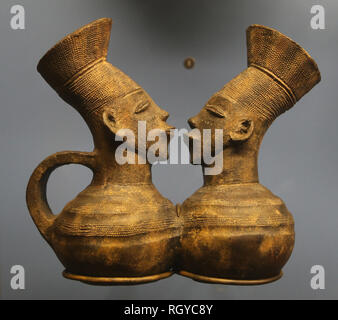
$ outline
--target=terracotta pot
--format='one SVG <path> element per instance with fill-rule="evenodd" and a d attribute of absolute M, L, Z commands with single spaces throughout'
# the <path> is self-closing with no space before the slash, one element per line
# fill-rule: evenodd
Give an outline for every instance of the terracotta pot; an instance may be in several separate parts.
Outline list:
<path fill-rule="evenodd" d="M 258 178 L 257 162 L 259 147 L 265 133 L 274 119 L 291 107 L 320 80 L 320 74 L 316 64 L 306 51 L 293 41 L 276 30 L 254 24 L 247 30 L 248 58 L 248 68 L 232 80 L 210 98 L 199 114 L 188 121 L 193 129 L 210 129 L 214 136 L 217 128 L 223 130 L 223 147 L 219 152 L 213 144 L 212 149 L 216 155 L 223 154 L 223 169 L 219 175 L 204 175 L 204 185 L 181 205 L 181 215 L 184 220 L 184 228 L 181 240 L 180 274 L 204 282 L 231 284 L 261 284 L 276 280 L 282 276 L 281 269 L 290 257 L 294 244 L 294 221 L 282 200 L 273 194 L 259 183 Z M 197 137 L 190 133 L 191 141 Z M 204 170 L 210 166 L 203 162 Z"/>
<path fill-rule="evenodd" d="M 181 227 L 174 205 L 159 193 L 151 182 L 151 166 L 146 160 L 143 164 L 137 158 L 137 151 L 130 156 L 136 156 L 136 164 L 118 164 L 115 157 L 115 152 L 122 142 L 115 140 L 118 129 L 128 128 L 137 134 L 136 124 L 141 120 L 146 122 L 148 131 L 155 128 L 166 130 L 172 128 L 165 122 L 169 114 L 158 107 L 146 92 L 129 77 L 106 61 L 111 25 L 111 19 L 99 19 L 67 36 L 46 53 L 39 63 L 38 70 L 45 79 L 63 99 L 78 110 L 91 130 L 95 147 L 93 152 L 64 151 L 50 156 L 39 164 L 31 176 L 27 189 L 27 204 L 32 217 L 41 234 L 51 246 L 66 269 L 63 273 L 65 277 L 93 284 L 133 284 L 153 281 L 170 276 L 175 263 L 175 258 Z M 67 204 L 60 214 L 54 215 L 51 211 L 46 200 L 46 186 L 48 178 L 52 171 L 58 167 L 74 163 L 83 165 L 93 170 L 93 178 L 89 186 L 73 200 Z"/>

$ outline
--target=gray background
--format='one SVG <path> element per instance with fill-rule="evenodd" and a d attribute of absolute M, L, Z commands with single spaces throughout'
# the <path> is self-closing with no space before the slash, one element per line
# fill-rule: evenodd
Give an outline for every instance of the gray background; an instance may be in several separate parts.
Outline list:
<path fill-rule="evenodd" d="M 338 239 L 337 235 L 338 175 L 337 121 L 338 117 L 338 1 L 285 0 L 281 1 L 261 0 L 171 0 L 166 1 L 134 0 L 58 1 L 36 0 L 2 1 L 0 5 L 0 93 L 1 97 L 0 138 L 1 143 L 0 180 L 1 225 L 0 236 L 1 294 L 4 299 L 48 298 L 53 299 L 91 298 L 96 299 L 163 299 L 167 298 L 182 299 L 302 299 L 338 298 Z M 294 39 L 309 51 L 319 65 L 323 80 L 292 109 L 275 121 L 265 137 L 261 150 L 259 164 L 261 182 L 284 200 L 295 218 L 296 244 L 293 254 L 284 270 L 285 275 L 281 280 L 264 286 L 242 287 L 202 284 L 177 276 L 155 283 L 130 287 L 94 287 L 61 278 L 63 268 L 51 249 L 41 237 L 31 219 L 25 204 L 25 188 L 30 175 L 41 160 L 52 153 L 63 150 L 91 150 L 93 146 L 90 132 L 77 112 L 65 104 L 37 73 L 36 66 L 40 57 L 61 38 L 81 26 L 100 17 L 110 17 L 114 20 L 109 51 L 109 61 L 127 73 L 147 90 L 157 103 L 170 112 L 169 122 L 179 128 L 187 127 L 186 120 L 197 113 L 210 96 L 246 67 L 245 29 L 253 22 L 273 27 Z M 201 167 L 188 165 L 163 165 L 153 168 L 153 179 L 160 192 L 175 203 L 183 201 L 202 184 Z M 51 177 L 48 187 L 48 196 L 52 209 L 57 212 L 90 182 L 92 172 L 81 166 L 71 165 L 57 170 Z M 21 3 L 26 8 L 26 30 L 10 30 L 10 6 Z M 310 9 L 313 4 L 323 4 L 326 9 L 326 30 L 312 30 L 310 26 Z M 26 290 L 13 291 L 10 287 L 10 267 L 17 264 L 24 265 L 26 272 Z M 316 264 L 324 265 L 326 273 L 326 289 L 313 291 L 310 286 L 310 267 Z M 183 69 L 182 62 L 188 56 L 196 57 L 196 67 L 191 70 Z"/>

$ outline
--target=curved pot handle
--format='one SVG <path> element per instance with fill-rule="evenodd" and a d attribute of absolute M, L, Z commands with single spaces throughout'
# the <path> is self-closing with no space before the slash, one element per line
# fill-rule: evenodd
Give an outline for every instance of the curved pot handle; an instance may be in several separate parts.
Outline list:
<path fill-rule="evenodd" d="M 95 165 L 95 154 L 91 152 L 67 151 L 63 151 L 54 154 L 48 157 L 39 164 L 32 174 L 28 183 L 26 193 L 26 201 L 31 216 L 38 229 L 49 244 L 50 240 L 48 231 L 49 227 L 53 224 L 56 217 L 52 212 L 48 204 L 46 194 L 47 181 L 51 173 L 58 167 L 69 164 L 80 164 L 85 166 L 94 171 Z"/>

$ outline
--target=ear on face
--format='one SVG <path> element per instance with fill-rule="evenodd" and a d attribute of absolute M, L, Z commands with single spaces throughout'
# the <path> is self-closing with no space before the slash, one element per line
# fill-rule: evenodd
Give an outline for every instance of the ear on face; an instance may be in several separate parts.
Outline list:
<path fill-rule="evenodd" d="M 236 120 L 234 127 L 230 132 L 230 137 L 232 141 L 239 142 L 243 142 L 249 139 L 251 136 L 253 132 L 254 128 L 254 124 L 253 120 L 249 119 L 241 119 L 237 121 Z"/>
<path fill-rule="evenodd" d="M 110 109 L 105 109 L 102 115 L 104 123 L 109 129 L 112 133 L 116 134 L 118 130 L 116 123 L 116 120 L 112 110 Z"/>

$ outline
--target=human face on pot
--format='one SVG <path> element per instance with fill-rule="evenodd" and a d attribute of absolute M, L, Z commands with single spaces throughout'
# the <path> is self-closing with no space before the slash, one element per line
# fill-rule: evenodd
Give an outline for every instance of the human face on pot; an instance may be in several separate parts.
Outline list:
<path fill-rule="evenodd" d="M 151 130 L 153 132 L 161 131 L 166 137 L 166 145 L 170 139 L 170 130 L 174 128 L 165 122 L 169 116 L 168 112 L 160 108 L 143 89 L 139 88 L 121 97 L 115 99 L 112 105 L 106 108 L 103 113 L 103 118 L 106 125 L 115 135 L 118 134 L 119 130 L 128 129 L 133 132 L 135 139 L 135 150 L 139 149 L 138 143 L 140 134 L 139 130 L 141 125 L 145 126 L 146 138 Z M 150 141 L 147 138 L 146 145 L 147 151 L 155 141 Z"/>
<path fill-rule="evenodd" d="M 188 134 L 189 140 L 189 146 L 192 156 L 192 160 L 197 156 L 193 153 L 197 152 L 193 147 L 194 140 L 199 142 L 201 146 L 200 152 L 202 156 L 205 148 L 209 146 L 212 157 L 225 148 L 230 147 L 236 143 L 247 141 L 252 134 L 253 130 L 253 121 L 249 114 L 241 109 L 239 105 L 233 100 L 231 98 L 225 97 L 217 93 L 210 98 L 205 105 L 197 115 L 189 119 L 188 122 L 192 130 Z M 205 139 L 207 137 L 210 139 Z"/>

